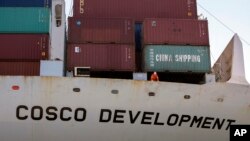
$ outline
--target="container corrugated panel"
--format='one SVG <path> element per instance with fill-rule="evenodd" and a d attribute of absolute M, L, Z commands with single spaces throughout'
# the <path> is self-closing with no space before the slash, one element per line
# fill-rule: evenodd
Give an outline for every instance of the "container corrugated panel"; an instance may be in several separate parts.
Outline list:
<path fill-rule="evenodd" d="M 49 34 L 0 34 L 0 61 L 3 60 L 16 60 L 20 61 L 29 60 L 43 60 L 48 59 Z"/>
<path fill-rule="evenodd" d="M 133 18 L 137 21 L 141 21 L 145 18 L 167 18 L 190 19 L 197 19 L 197 9 L 196 0 L 142 0 L 144 1 L 138 0 L 74 0 L 74 11 L 73 15 L 76 17 L 87 17 L 94 18 L 92 17 L 98 18 L 96 17 L 106 18 L 129 17 Z"/>
<path fill-rule="evenodd" d="M 118 44 L 70 44 L 68 45 L 67 54 L 67 69 L 72 71 L 75 67 L 91 67 L 91 70 L 94 71 L 134 71 L 135 69 L 135 49 L 134 45 Z"/>
<path fill-rule="evenodd" d="M 134 22 L 132 19 L 126 18 L 72 18 L 72 17 L 68 19 L 69 25 L 69 32 L 68 41 L 72 43 L 90 43 L 88 42 L 95 43 L 113 43 L 130 44 L 134 43 Z"/>
<path fill-rule="evenodd" d="M 181 19 L 145 19 L 143 23 L 143 43 L 146 44 L 175 44 L 180 45 L 178 44 L 187 45 L 194 45 L 209 46 L 208 24 L 207 20 L 193 20 L 187 19 L 189 20 Z"/>
<path fill-rule="evenodd" d="M 51 7 L 52 0 L 1 0 L 0 3 L 0 7 Z"/>
<path fill-rule="evenodd" d="M 27 7 L 29 8 L 17 7 L 0 7 L 0 33 L 49 33 L 50 21 L 50 9 L 48 8 L 41 8 L 39 7 L 33 8 Z"/>
<path fill-rule="evenodd" d="M 40 72 L 40 62 L 0 62 L 0 75 L 14 75 L 31 76 L 39 76 Z"/>
<path fill-rule="evenodd" d="M 162 45 L 148 45 L 144 47 L 143 52 L 143 70 L 149 72 L 149 71 L 166 72 L 200 72 L 200 73 L 204 72 L 209 72 L 211 67 L 210 60 L 210 56 L 209 47 L 207 46 L 194 46 Z"/>

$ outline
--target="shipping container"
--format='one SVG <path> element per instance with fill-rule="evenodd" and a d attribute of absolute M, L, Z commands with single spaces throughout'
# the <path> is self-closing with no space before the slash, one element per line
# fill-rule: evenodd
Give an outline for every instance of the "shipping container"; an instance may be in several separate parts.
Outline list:
<path fill-rule="evenodd" d="M 36 7 L 38 8 L 33 8 L 27 7 L 29 8 L 17 7 L 0 7 L 0 33 L 49 33 L 50 21 L 50 9 L 46 8 L 42 8 Z"/>
<path fill-rule="evenodd" d="M 140 0 L 74 0 L 73 13 L 74 17 L 103 18 L 111 18 L 124 17 L 128 18 L 129 17 L 134 19 L 137 21 L 141 21 L 145 18 L 160 18 L 193 19 L 197 19 L 197 9 L 196 0 Z"/>
<path fill-rule="evenodd" d="M 7 60 L 17 60 L 21 61 L 30 60 L 43 60 L 48 59 L 49 34 L 0 34 L 0 61 Z"/>
<path fill-rule="evenodd" d="M 68 71 L 72 71 L 75 67 L 90 67 L 91 72 L 92 71 L 134 71 L 135 69 L 135 49 L 134 45 L 118 44 L 70 44 L 68 45 L 67 54 L 67 69 Z"/>
<path fill-rule="evenodd" d="M 31 76 L 39 76 L 40 70 L 40 62 L 0 62 L 0 75 L 14 75 Z"/>
<path fill-rule="evenodd" d="M 143 43 L 146 44 L 163 44 L 192 45 L 209 46 L 208 21 L 206 20 L 175 19 L 145 19 L 143 23 Z"/>
<path fill-rule="evenodd" d="M 1 0 L 0 3 L 0 7 L 51 7 L 51 4 L 52 0 Z"/>
<path fill-rule="evenodd" d="M 204 72 L 209 72 L 211 67 L 210 60 L 210 56 L 209 47 L 207 46 L 190 46 L 170 45 L 146 45 L 143 49 L 143 70 L 147 72 L 155 71 L 160 72 L 197 72 L 201 73 Z"/>
<path fill-rule="evenodd" d="M 69 24 L 68 33 L 68 41 L 71 43 L 113 43 L 130 44 L 134 43 L 134 22 L 132 19 L 126 18 L 76 18 L 70 17 L 68 20 Z"/>

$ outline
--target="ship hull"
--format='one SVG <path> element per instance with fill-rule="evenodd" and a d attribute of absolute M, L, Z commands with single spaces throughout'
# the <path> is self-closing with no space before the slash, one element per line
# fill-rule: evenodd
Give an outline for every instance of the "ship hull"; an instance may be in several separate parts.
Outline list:
<path fill-rule="evenodd" d="M 0 76 L 0 133 L 1 141 L 12 141 L 16 140 L 23 141 L 67 141 L 71 140 L 78 141 L 86 140 L 91 141 L 153 141 L 209 141 L 213 140 L 218 141 L 229 141 L 229 127 L 233 124 L 250 124 L 250 92 L 249 85 L 243 85 L 224 83 L 213 83 L 201 85 L 161 82 L 139 81 L 128 80 L 110 79 L 80 78 L 46 77 Z"/>

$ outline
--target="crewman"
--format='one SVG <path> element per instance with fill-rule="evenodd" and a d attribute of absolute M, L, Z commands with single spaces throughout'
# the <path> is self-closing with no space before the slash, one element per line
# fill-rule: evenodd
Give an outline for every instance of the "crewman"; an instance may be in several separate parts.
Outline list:
<path fill-rule="evenodd" d="M 159 81 L 159 76 L 158 78 L 157 72 L 153 72 L 153 74 L 151 76 L 151 81 Z"/>

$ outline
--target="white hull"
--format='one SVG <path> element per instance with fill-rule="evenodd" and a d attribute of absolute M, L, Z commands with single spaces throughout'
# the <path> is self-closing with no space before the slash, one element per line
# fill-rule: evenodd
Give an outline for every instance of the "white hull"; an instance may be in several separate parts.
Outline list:
<path fill-rule="evenodd" d="M 214 83 L 199 85 L 176 83 L 122 80 L 108 79 L 80 78 L 52 77 L 21 77 L 0 76 L 0 133 L 1 141 L 80 141 L 84 140 L 89 141 L 164 141 L 209 141 L 213 140 L 218 141 L 229 141 L 229 131 L 228 126 L 231 124 L 250 124 L 250 90 L 249 85 L 242 85 L 226 83 Z M 154 93 L 156 96 L 149 96 L 149 93 Z M 43 112 L 41 116 L 41 107 Z M 108 117 L 111 112 L 111 118 Z"/>

